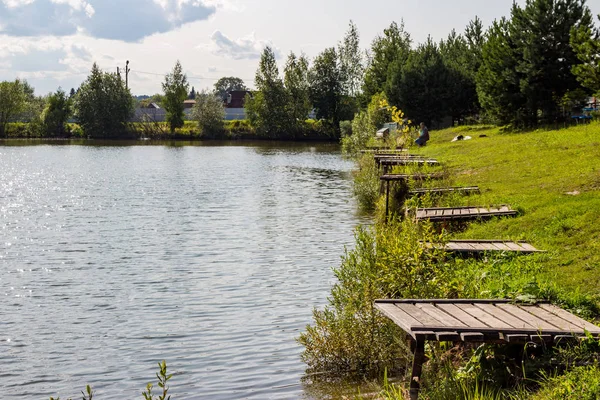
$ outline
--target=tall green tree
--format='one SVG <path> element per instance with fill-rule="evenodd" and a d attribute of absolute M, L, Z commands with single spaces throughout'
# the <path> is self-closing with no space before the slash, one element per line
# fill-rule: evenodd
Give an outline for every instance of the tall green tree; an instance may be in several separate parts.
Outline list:
<path fill-rule="evenodd" d="M 248 98 L 246 105 L 248 117 L 252 125 L 260 135 L 273 138 L 277 138 L 286 134 L 289 127 L 289 116 L 286 110 L 286 104 L 288 104 L 288 96 L 279 73 L 274 52 L 270 47 L 266 47 L 263 51 L 255 77 L 255 85 L 258 91 L 252 98 Z"/>
<path fill-rule="evenodd" d="M 474 80 L 482 62 L 482 52 L 486 39 L 482 21 L 477 15 L 475 19 L 470 21 L 465 30 L 464 36 L 471 54 L 471 56 L 468 61 L 469 68 L 469 72 L 473 74 L 473 78 Z"/>
<path fill-rule="evenodd" d="M 344 94 L 348 96 L 355 97 L 359 95 L 363 83 L 364 71 L 364 59 L 363 54 L 360 48 L 360 36 L 357 28 L 353 21 L 351 20 L 347 31 L 343 39 L 338 46 L 338 50 L 341 74 L 343 81 Z"/>
<path fill-rule="evenodd" d="M 389 99 L 390 104 L 398 106 L 413 122 L 423 122 L 430 124 L 440 121 L 451 113 L 450 104 L 452 93 L 450 86 L 450 72 L 436 43 L 429 37 L 427 41 L 411 52 L 401 72 L 390 77 L 395 90 L 390 90 Z"/>
<path fill-rule="evenodd" d="M 374 95 L 387 91 L 387 83 L 390 69 L 392 66 L 400 72 L 410 53 L 411 45 L 412 41 L 409 33 L 405 31 L 404 23 L 402 20 L 399 26 L 396 22 L 392 22 L 388 28 L 383 31 L 383 35 L 377 37 L 373 40 L 370 51 L 367 58 L 367 64 L 364 76 L 362 103 L 365 107 Z"/>
<path fill-rule="evenodd" d="M 12 119 L 25 110 L 27 103 L 27 95 L 25 89 L 24 83 L 18 79 L 12 82 L 7 81 L 0 82 L 0 137 L 6 137 L 8 124 Z"/>
<path fill-rule="evenodd" d="M 589 90 L 596 95 L 600 94 L 600 29 L 583 25 L 578 27 L 574 27 L 571 33 L 571 45 L 574 50 L 577 57 L 581 63 L 573 66 L 573 73 L 581 84 L 581 85 Z"/>
<path fill-rule="evenodd" d="M 448 80 L 446 88 L 448 92 L 448 103 L 446 106 L 449 115 L 455 120 L 471 115 L 476 114 L 479 108 L 479 103 L 477 95 L 475 77 L 479 66 L 475 60 L 476 54 L 471 48 L 467 40 L 464 36 L 457 34 L 454 30 L 448 35 L 447 39 L 440 42 L 439 49 L 445 65 L 448 70 Z"/>
<path fill-rule="evenodd" d="M 487 40 L 482 49 L 482 64 L 476 77 L 478 97 L 481 105 L 487 115 L 500 124 L 519 123 L 525 112 L 525 97 L 521 92 L 521 84 L 522 74 L 517 70 L 520 54 L 510 31 L 510 20 L 503 18 L 493 22 L 487 33 Z"/>
<path fill-rule="evenodd" d="M 187 81 L 187 77 L 183 72 L 181 64 L 178 59 L 171 73 L 165 76 L 165 80 L 162 84 L 164 94 L 163 105 L 166 110 L 166 117 L 171 133 L 174 133 L 176 129 L 184 126 L 184 102 L 187 98 L 188 95 L 189 85 Z"/>
<path fill-rule="evenodd" d="M 75 97 L 74 107 L 77 120 L 86 135 L 92 138 L 117 138 L 123 136 L 126 132 L 126 124 L 133 114 L 134 108 L 134 100 L 122 79 L 117 75 L 101 71 L 95 62 L 90 74 L 80 87 Z"/>
<path fill-rule="evenodd" d="M 221 77 L 214 85 L 214 94 L 221 98 L 223 101 L 227 101 L 227 95 L 232 91 L 241 91 L 248 90 L 244 82 L 241 78 L 235 77 Z"/>
<path fill-rule="evenodd" d="M 352 113 L 348 113 L 344 103 L 344 78 L 337 52 L 334 48 L 328 48 L 316 57 L 310 72 L 310 99 L 316 111 L 317 118 L 326 121 L 335 132 L 339 133 L 339 122 L 347 119 L 351 119 Z"/>
<path fill-rule="evenodd" d="M 521 90 L 525 97 L 527 110 L 525 124 L 531 127 L 540 123 L 552 123 L 561 118 L 560 101 L 567 93 L 582 88 L 572 72 L 573 67 L 581 63 L 570 44 L 571 30 L 574 27 L 582 28 L 591 26 L 592 20 L 591 13 L 585 4 L 585 0 L 528 0 L 523 8 L 515 3 L 512 9 L 511 35 L 514 39 L 521 55 L 517 68 L 523 76 L 521 80 Z"/>
<path fill-rule="evenodd" d="M 46 136 L 65 136 L 67 132 L 67 128 L 66 124 L 72 113 L 72 99 L 60 88 L 54 93 L 50 94 L 47 100 L 47 104 L 43 112 L 41 117 L 43 129 L 43 134 Z"/>
<path fill-rule="evenodd" d="M 299 58 L 292 52 L 288 57 L 284 70 L 284 85 L 287 92 L 288 102 L 286 106 L 286 110 L 291 124 L 290 129 L 296 134 L 301 132 L 312 107 L 309 97 L 309 63 L 307 58 L 302 54 Z"/>

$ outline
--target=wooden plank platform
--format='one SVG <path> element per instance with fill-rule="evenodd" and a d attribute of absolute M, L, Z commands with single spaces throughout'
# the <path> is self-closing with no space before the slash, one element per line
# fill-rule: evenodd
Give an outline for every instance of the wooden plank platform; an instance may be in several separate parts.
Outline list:
<path fill-rule="evenodd" d="M 385 148 L 382 148 L 378 149 L 371 149 L 361 150 L 360 152 L 363 154 L 385 154 L 385 153 L 393 155 L 400 154 L 406 154 L 408 151 L 408 149 L 395 149 Z"/>
<path fill-rule="evenodd" d="M 480 219 L 503 216 L 516 216 L 517 212 L 507 205 L 500 205 L 502 206 L 488 207 L 468 207 L 446 208 L 429 208 L 417 209 L 416 214 L 416 220 L 429 220 L 435 222 L 443 221 L 462 220 Z"/>
<path fill-rule="evenodd" d="M 392 158 L 386 157 L 378 160 L 378 164 L 383 167 L 402 166 L 408 166 L 413 165 L 422 166 L 427 165 L 431 166 L 435 166 L 440 164 L 437 160 L 433 159 L 429 159 L 409 157 L 394 157 Z"/>
<path fill-rule="evenodd" d="M 376 160 L 389 159 L 417 159 L 424 160 L 429 158 L 421 155 L 419 155 L 405 153 L 404 154 L 400 153 L 378 153 L 373 156 Z"/>
<path fill-rule="evenodd" d="M 475 254 L 489 252 L 515 252 L 527 254 L 542 252 L 530 244 L 524 241 L 482 240 L 450 240 L 442 247 L 446 252 L 465 254 Z M 440 246 L 433 243 L 423 243 L 426 247 L 431 248 Z"/>
<path fill-rule="evenodd" d="M 446 176 L 441 172 L 435 172 L 437 173 L 423 174 L 425 173 L 403 174 L 385 174 L 380 177 L 380 181 L 385 182 L 386 188 L 386 221 L 389 214 L 389 204 L 390 186 L 390 182 L 407 182 L 412 179 L 418 181 L 431 180 L 435 179 L 437 180 L 442 179 Z"/>
<path fill-rule="evenodd" d="M 548 303 L 539 303 L 534 305 L 523 303 L 516 303 L 508 300 L 376 300 L 374 306 L 411 336 L 414 355 L 410 393 L 411 399 L 417 399 L 420 386 L 420 376 L 424 360 L 424 341 L 486 342 L 493 343 L 539 343 L 558 344 L 563 340 L 583 338 L 588 333 L 597 338 L 600 337 L 600 328 L 568 312 Z"/>
<path fill-rule="evenodd" d="M 421 196 L 426 194 L 430 194 L 439 195 L 450 193 L 458 193 L 468 195 L 466 194 L 479 193 L 481 189 L 477 186 L 468 186 L 466 187 L 454 187 L 432 188 L 421 188 L 410 191 L 409 194 L 412 196 Z"/>
<path fill-rule="evenodd" d="M 364 154 L 367 153 L 388 152 L 407 152 L 410 150 L 408 149 L 402 148 L 401 146 L 394 148 L 387 146 L 373 146 L 360 151 Z"/>
<path fill-rule="evenodd" d="M 437 173 L 423 174 L 425 173 L 403 174 L 385 174 L 380 177 L 380 180 L 386 182 L 393 182 L 413 180 L 437 180 L 442 179 L 446 176 L 442 173 L 437 171 Z"/>

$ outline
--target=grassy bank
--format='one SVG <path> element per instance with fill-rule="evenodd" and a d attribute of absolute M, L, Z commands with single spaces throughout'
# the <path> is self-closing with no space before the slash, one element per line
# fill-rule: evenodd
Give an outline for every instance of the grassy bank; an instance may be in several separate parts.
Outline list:
<path fill-rule="evenodd" d="M 394 378 L 406 381 L 406 365 L 412 354 L 404 345 L 405 334 L 374 310 L 372 305 L 375 298 L 497 298 L 532 301 L 548 300 L 588 320 L 598 322 L 600 317 L 599 256 L 600 229 L 596 223 L 600 216 L 600 125 L 593 124 L 561 130 L 509 133 L 493 127 L 459 128 L 433 132 L 431 141 L 426 148 L 410 148 L 411 153 L 437 158 L 443 166 L 423 168 L 422 172 L 444 171 L 447 178 L 442 181 L 425 182 L 424 186 L 479 185 L 482 194 L 471 196 L 449 195 L 442 197 L 426 196 L 401 203 L 400 198 L 406 191 L 395 184 L 391 202 L 394 215 L 402 215 L 405 207 L 510 205 L 520 212 L 516 218 L 501 218 L 467 224 L 447 224 L 443 227 L 414 222 L 411 218 L 383 223 L 384 200 L 379 191 L 379 173 L 371 155 L 361 156 L 355 178 L 355 195 L 365 209 L 374 209 L 376 222 L 373 227 L 358 229 L 355 248 L 344 255 L 341 265 L 333 270 L 338 280 L 332 291 L 327 308 L 314 311 L 314 322 L 298 340 L 306 347 L 303 356 L 310 372 L 379 377 L 387 370 Z M 431 400 L 507 398 L 516 399 L 542 398 L 544 393 L 559 393 L 565 387 L 586 391 L 585 380 L 597 382 L 597 366 L 582 370 L 572 369 L 577 365 L 595 365 L 600 359 L 600 342 L 592 338 L 583 344 L 566 350 L 532 345 L 502 345 L 463 346 L 450 343 L 431 343 L 427 348 L 428 361 L 424 369 L 422 398 Z M 548 252 L 536 255 L 490 254 L 478 259 L 461 259 L 423 250 L 422 241 L 444 242 L 455 238 L 526 240 Z M 403 388 L 388 385 L 380 394 L 383 399 L 402 399 L 406 394 Z M 395 167 L 393 173 L 410 172 L 415 167 Z M 471 140 L 450 142 L 457 135 L 472 136 Z M 590 395 L 600 395 L 595 385 Z M 416 181 L 408 186 L 420 186 Z"/>
<path fill-rule="evenodd" d="M 484 239 L 521 239 L 531 241 L 535 246 L 550 252 L 542 268 L 544 274 L 572 291 L 580 290 L 585 293 L 600 294 L 600 226 L 597 222 L 600 218 L 600 124 L 591 124 L 560 130 L 542 130 L 524 133 L 504 133 L 498 128 L 460 128 L 434 132 L 429 146 L 419 150 L 421 154 L 437 158 L 444 164 L 454 184 L 463 185 L 479 185 L 482 191 L 480 195 L 460 198 L 463 205 L 477 205 L 510 204 L 521 212 L 520 218 L 494 220 L 480 224 L 472 224 L 456 237 Z M 473 140 L 450 142 L 456 135 L 472 136 Z"/>

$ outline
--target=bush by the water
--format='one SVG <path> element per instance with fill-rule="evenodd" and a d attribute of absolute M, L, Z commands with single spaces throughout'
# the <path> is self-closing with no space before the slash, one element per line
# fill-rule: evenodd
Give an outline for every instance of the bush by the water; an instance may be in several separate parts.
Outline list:
<path fill-rule="evenodd" d="M 415 297 L 438 297 L 448 295 L 447 272 L 446 264 L 435 262 L 441 258 L 440 251 L 425 251 L 419 240 L 440 240 L 427 225 L 418 226 L 406 221 L 387 225 L 377 225 L 371 228 L 358 228 L 356 232 L 356 248 L 345 253 L 340 267 L 333 270 L 339 282 L 333 287 L 328 306 L 323 310 L 314 310 L 314 325 L 308 327 L 298 340 L 306 347 L 302 358 L 313 372 L 337 372 L 350 371 L 360 373 L 376 373 L 387 369 L 396 370 L 405 366 L 409 355 L 403 332 L 374 308 L 374 300 L 382 298 Z"/>
<path fill-rule="evenodd" d="M 546 381 L 542 390 L 532 396 L 532 400 L 562 400 L 566 399 L 587 400 L 595 400 L 600 399 L 600 368 L 598 364 L 587 366 L 577 367 L 570 371 L 564 375 L 551 378 Z"/>
<path fill-rule="evenodd" d="M 380 172 L 371 155 L 365 155 L 358 161 L 358 170 L 354 172 L 353 191 L 359 206 L 364 211 L 374 211 L 380 195 L 380 187 L 379 178 Z"/>

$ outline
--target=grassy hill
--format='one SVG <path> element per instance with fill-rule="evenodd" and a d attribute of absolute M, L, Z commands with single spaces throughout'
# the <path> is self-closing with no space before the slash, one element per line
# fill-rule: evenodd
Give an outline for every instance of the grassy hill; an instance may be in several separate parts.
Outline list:
<path fill-rule="evenodd" d="M 438 159 L 450 173 L 452 183 L 460 185 L 480 185 L 481 195 L 460 198 L 461 205 L 479 205 L 510 204 L 522 213 L 518 218 L 498 219 L 479 224 L 470 224 L 467 230 L 455 236 L 461 238 L 528 240 L 537 247 L 548 251 L 543 272 L 565 288 L 592 294 L 600 294 L 600 123 L 594 123 L 560 130 L 540 130 L 523 133 L 503 133 L 500 128 L 477 127 L 464 127 L 432 132 L 432 138 L 427 147 L 414 151 Z M 457 135 L 471 136 L 473 140 L 450 142 Z M 457 203 L 457 197 L 445 200 Z"/>

